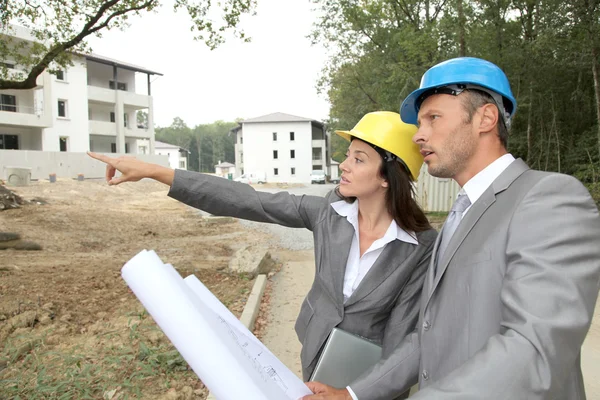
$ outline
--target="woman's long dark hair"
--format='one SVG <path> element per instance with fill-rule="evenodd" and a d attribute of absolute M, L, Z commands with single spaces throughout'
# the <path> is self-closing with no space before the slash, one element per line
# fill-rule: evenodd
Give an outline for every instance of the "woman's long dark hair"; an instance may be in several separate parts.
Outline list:
<path fill-rule="evenodd" d="M 402 162 L 396 160 L 390 161 L 385 161 L 382 157 L 382 161 L 379 173 L 388 183 L 388 189 L 386 195 L 386 205 L 388 211 L 399 227 L 408 232 L 412 231 L 416 233 L 431 229 L 431 226 L 423 211 L 414 198 L 414 192 L 413 181 L 409 172 Z M 338 186 L 335 190 L 337 195 L 349 203 L 356 201 L 356 197 L 346 197 L 341 194 Z"/>

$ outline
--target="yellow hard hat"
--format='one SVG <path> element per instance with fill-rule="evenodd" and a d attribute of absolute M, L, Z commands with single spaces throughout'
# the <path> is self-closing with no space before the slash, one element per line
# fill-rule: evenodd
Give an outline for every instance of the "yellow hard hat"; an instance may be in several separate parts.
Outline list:
<path fill-rule="evenodd" d="M 409 170 L 412 176 L 413 180 L 417 181 L 423 161 L 423 158 L 420 152 L 419 146 L 412 141 L 412 137 L 416 133 L 417 129 L 415 125 L 403 123 L 398 113 L 385 111 L 379 111 L 365 114 L 352 130 L 348 131 L 335 131 L 336 134 L 349 141 L 354 137 L 376 146 L 391 153 L 399 158 Z"/>

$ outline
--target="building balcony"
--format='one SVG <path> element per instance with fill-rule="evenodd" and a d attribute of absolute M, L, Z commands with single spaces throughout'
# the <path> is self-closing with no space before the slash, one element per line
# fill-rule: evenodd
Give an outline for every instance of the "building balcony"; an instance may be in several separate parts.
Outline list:
<path fill-rule="evenodd" d="M 0 124 L 4 125 L 25 127 L 46 128 L 51 127 L 52 125 L 49 115 L 45 115 L 41 110 L 30 107 L 15 105 L 0 107 L 0 120 Z"/>
<path fill-rule="evenodd" d="M 315 148 L 325 148 L 326 146 L 326 141 L 324 140 L 312 140 L 312 147 Z"/>
<path fill-rule="evenodd" d="M 89 120 L 89 133 L 92 135 L 110 136 L 115 137 L 117 136 L 117 130 L 116 123 L 104 121 Z M 145 128 L 131 127 L 124 127 L 124 136 L 137 138 L 148 139 L 152 137 L 153 131 L 149 130 Z"/>
<path fill-rule="evenodd" d="M 154 132 L 150 130 L 145 128 L 134 127 L 136 128 L 125 128 L 125 137 L 133 137 L 143 139 L 149 139 L 152 137 L 153 133 Z"/>
<path fill-rule="evenodd" d="M 93 101 L 103 103 L 116 104 L 116 97 L 115 90 L 94 86 L 88 85 L 88 101 Z"/>
<path fill-rule="evenodd" d="M 103 121 L 89 120 L 89 133 L 93 135 L 113 136 L 117 136 L 116 123 Z"/>
<path fill-rule="evenodd" d="M 90 85 L 88 85 L 88 101 L 111 104 L 115 104 L 119 96 L 122 100 L 123 104 L 135 109 L 143 109 L 148 108 L 150 103 L 149 96 L 135 93 L 136 92 L 121 91 Z"/>
<path fill-rule="evenodd" d="M 140 109 L 144 109 L 149 108 L 150 104 L 149 97 L 150 96 L 138 94 L 133 92 L 120 91 L 123 97 L 123 101 L 124 105 L 128 106 L 131 108 Z"/>

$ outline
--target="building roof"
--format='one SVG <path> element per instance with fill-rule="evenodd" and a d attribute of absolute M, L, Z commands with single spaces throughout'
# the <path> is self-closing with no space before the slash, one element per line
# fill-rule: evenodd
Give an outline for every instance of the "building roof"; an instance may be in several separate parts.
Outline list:
<path fill-rule="evenodd" d="M 235 167 L 235 165 L 231 163 L 227 162 L 222 162 L 216 165 L 215 164 L 215 168 L 226 168 Z"/>
<path fill-rule="evenodd" d="M 88 60 L 129 70 L 136 72 L 140 72 L 153 75 L 163 76 L 164 74 L 154 71 L 132 64 L 120 61 L 107 57 L 96 54 L 86 54 L 75 52 L 71 53 L 83 57 L 84 57 Z M 32 30 L 22 26 L 11 24 L 4 26 L 0 25 L 0 35 L 3 34 L 16 37 L 17 38 L 33 42 L 41 42 L 33 35 Z M 51 43 L 48 40 L 43 42 L 47 45 Z"/>
<path fill-rule="evenodd" d="M 333 159 L 330 159 L 330 165 L 338 165 L 341 164 Z"/>
<path fill-rule="evenodd" d="M 253 123 L 276 122 L 311 122 L 316 123 L 322 126 L 321 122 L 313 119 L 297 116 L 279 112 L 275 112 L 267 115 L 247 119 L 242 121 L 242 123 Z"/>
<path fill-rule="evenodd" d="M 88 60 L 124 69 L 130 70 L 136 72 L 140 72 L 152 75 L 156 75 L 163 76 L 163 74 L 158 72 L 149 70 L 143 67 L 128 63 L 120 61 L 107 57 L 96 54 L 79 54 Z"/>
<path fill-rule="evenodd" d="M 190 151 L 185 148 L 167 143 L 162 142 L 158 141 L 155 141 L 155 149 L 180 149 L 188 152 Z"/>

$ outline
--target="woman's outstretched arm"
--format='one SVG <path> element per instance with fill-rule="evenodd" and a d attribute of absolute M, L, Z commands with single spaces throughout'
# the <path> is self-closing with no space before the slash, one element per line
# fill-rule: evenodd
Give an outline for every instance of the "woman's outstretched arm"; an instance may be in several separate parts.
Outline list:
<path fill-rule="evenodd" d="M 142 161 L 133 157 L 123 156 L 116 158 L 92 152 L 87 152 L 89 156 L 106 164 L 106 179 L 109 185 L 117 185 L 124 182 L 135 182 L 145 178 L 150 178 L 170 186 L 172 185 L 174 177 L 174 170 L 170 168 Z M 121 172 L 121 176 L 115 177 L 117 171 Z"/>

